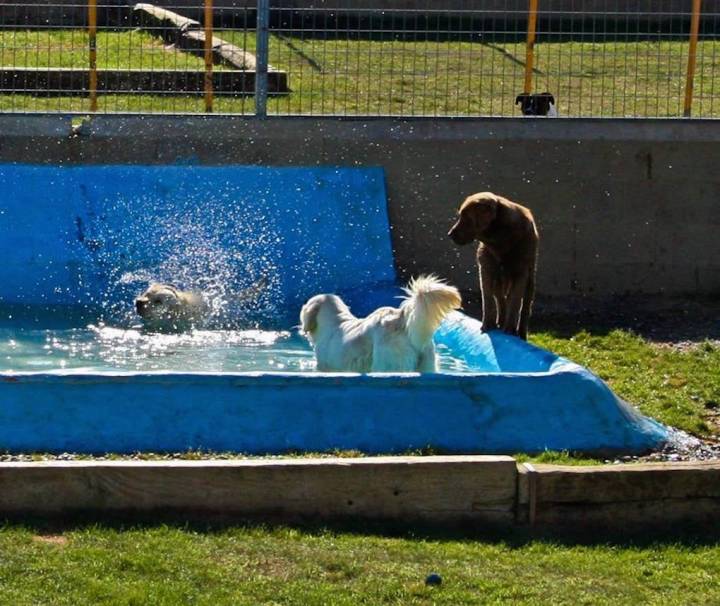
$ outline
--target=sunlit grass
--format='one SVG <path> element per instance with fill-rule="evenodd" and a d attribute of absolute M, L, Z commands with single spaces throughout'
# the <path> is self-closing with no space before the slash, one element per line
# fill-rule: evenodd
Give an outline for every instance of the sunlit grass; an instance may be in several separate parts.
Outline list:
<path fill-rule="evenodd" d="M 549 333 L 537 333 L 530 336 L 533 342 L 589 368 L 608 383 L 618 395 L 636 406 L 645 414 L 667 424 L 701 436 L 717 434 L 720 428 L 709 425 L 708 420 L 720 405 L 720 347 L 709 342 L 686 350 L 678 350 L 653 344 L 628 331 L 614 330 L 604 334 L 581 331 L 569 338 L 559 337 Z"/>
<path fill-rule="evenodd" d="M 269 60 L 272 67 L 287 72 L 291 93 L 269 99 L 269 113 L 307 114 L 432 116 L 437 115 L 479 115 L 518 116 L 520 111 L 513 101 L 524 85 L 525 44 L 518 42 L 491 43 L 449 40 L 360 40 L 351 33 L 344 39 L 324 39 L 271 35 Z M 553 92 L 561 116 L 592 116 L 665 117 L 682 116 L 688 46 L 684 40 L 661 41 L 549 42 L 537 44 L 533 90 Z M 80 30 L 6 31 L 0 33 L 0 65 L 36 67 L 84 67 L 88 66 L 87 35 Z M 161 40 L 139 30 L 98 33 L 98 64 L 99 68 L 174 69 L 203 69 L 203 58 L 165 45 Z M 720 46 L 719 41 L 705 40 L 699 42 L 693 116 L 720 117 Z M 202 96 L 151 95 L 107 95 L 100 111 L 135 112 L 203 112 Z M 87 101 L 66 97 L 41 98 L 18 94 L 0 96 L 0 111 L 85 111 Z M 224 95 L 219 90 L 214 109 L 215 113 L 254 113 L 252 96 Z M 253 53 L 256 45 L 254 33 L 235 30 L 219 30 L 216 35 Z"/>
<path fill-rule="evenodd" d="M 213 605 L 312 605 L 525 604 L 712 604 L 720 601 L 720 546 L 715 542 L 653 542 L 617 544 L 603 542 L 580 544 L 517 537 L 464 539 L 447 535 L 385 535 L 372 533 L 284 528 L 237 528 L 209 531 L 164 526 L 122 529 L 86 526 L 50 534 L 20 526 L 8 526 L 0 530 L 0 603 L 16 606 L 98 604 Z M 425 586 L 426 574 L 435 571 L 443 577 L 441 587 Z"/>
<path fill-rule="evenodd" d="M 0 30 L 0 66 L 10 67 L 59 68 L 87 68 L 89 64 L 89 41 L 87 33 L 82 30 Z M 159 70 L 166 69 L 204 69 L 204 62 L 202 57 L 167 46 L 161 39 L 141 30 L 128 30 L 126 31 L 100 31 L 97 35 L 97 66 L 101 69 L 110 69 L 114 68 Z"/>

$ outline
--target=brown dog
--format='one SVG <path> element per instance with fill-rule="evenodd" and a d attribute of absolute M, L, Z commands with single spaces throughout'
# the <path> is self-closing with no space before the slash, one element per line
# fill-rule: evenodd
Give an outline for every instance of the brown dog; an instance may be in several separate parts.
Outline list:
<path fill-rule="evenodd" d="M 531 210 L 490 192 L 483 192 L 468 196 L 460 206 L 458 219 L 448 234 L 457 245 L 464 245 L 476 240 L 480 242 L 477 253 L 482 299 L 483 331 L 498 328 L 527 340 L 528 323 L 535 290 L 535 278 L 539 237 Z"/>

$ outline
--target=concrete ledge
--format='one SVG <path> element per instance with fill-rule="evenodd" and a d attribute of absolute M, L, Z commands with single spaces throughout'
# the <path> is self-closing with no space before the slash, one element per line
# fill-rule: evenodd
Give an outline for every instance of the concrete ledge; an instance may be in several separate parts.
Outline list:
<path fill-rule="evenodd" d="M 141 93 L 156 92 L 167 94 L 203 93 L 205 72 L 200 70 L 177 70 L 169 69 L 153 70 L 131 69 L 98 69 L 97 73 L 98 77 L 98 91 L 102 93 Z M 30 93 L 44 96 L 78 94 L 87 94 L 89 87 L 89 71 L 84 68 L 27 68 L 13 67 L 0 70 L 0 93 Z M 241 70 L 213 70 L 212 75 L 214 91 L 219 94 L 231 93 L 254 94 L 256 72 Z M 268 90 L 270 94 L 287 92 L 287 76 L 286 72 L 268 71 Z"/>
<path fill-rule="evenodd" d="M 514 459 L 502 456 L 324 458 L 314 459 L 149 462 L 145 461 L 0 463 L 0 516 L 16 517 L 26 515 L 54 516 L 85 512 L 108 514 L 170 511 L 180 514 L 217 514 L 242 517 L 267 516 L 286 518 L 348 518 L 436 522 L 470 521 L 496 523 L 512 523 L 518 474 Z"/>

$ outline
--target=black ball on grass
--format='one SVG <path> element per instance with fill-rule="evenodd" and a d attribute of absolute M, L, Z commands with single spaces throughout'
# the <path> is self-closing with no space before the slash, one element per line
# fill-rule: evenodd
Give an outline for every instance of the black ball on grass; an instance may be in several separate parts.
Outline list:
<path fill-rule="evenodd" d="M 437 573 L 431 573 L 427 575 L 425 580 L 425 584 L 431 586 L 438 586 L 442 584 L 442 577 Z"/>

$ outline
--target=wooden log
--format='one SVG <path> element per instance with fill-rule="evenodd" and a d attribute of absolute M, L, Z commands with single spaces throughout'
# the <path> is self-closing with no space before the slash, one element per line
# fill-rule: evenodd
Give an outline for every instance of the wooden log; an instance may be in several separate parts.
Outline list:
<path fill-rule="evenodd" d="M 145 3 L 138 3 L 133 8 L 133 22 L 140 27 L 148 30 L 152 33 L 160 36 L 167 41 L 171 43 L 177 43 L 183 32 L 200 28 L 201 26 L 197 20 L 190 19 L 172 11 L 158 7 L 154 5 Z"/>
<path fill-rule="evenodd" d="M 139 26 L 147 29 L 150 33 L 162 36 L 165 40 L 174 44 L 184 50 L 198 54 L 204 53 L 206 33 L 199 22 L 182 16 L 172 11 L 155 6 L 151 4 L 142 3 L 135 5 L 133 12 L 135 21 Z M 212 51 L 216 62 L 226 65 L 234 69 L 252 71 L 256 71 L 257 59 L 255 55 L 216 36 L 212 36 Z M 274 72 L 284 74 L 275 78 L 272 86 L 269 81 L 269 92 L 288 92 L 287 83 L 287 75 L 273 67 L 268 65 L 268 72 Z M 282 87 L 278 88 L 281 83 Z"/>
<path fill-rule="evenodd" d="M 0 463 L 0 516 L 19 517 L 31 515 L 58 516 L 87 512 L 145 514 L 161 511 L 177 514 L 213 514 L 242 517 L 275 516 L 282 518 L 350 518 L 404 521 L 420 520 L 432 523 L 462 522 L 509 523 L 513 518 L 517 477 L 516 465 L 512 458 L 501 456 L 435 456 L 431 457 L 397 457 L 198 461 L 104 461 L 17 463 Z"/>
<path fill-rule="evenodd" d="M 716 519 L 720 514 L 720 462 L 686 462 L 595 466 L 558 466 L 534 464 L 532 471 L 522 464 L 518 469 L 518 520 L 528 522 L 533 509 L 536 525 L 596 525 L 621 527 L 630 524 L 666 524 L 676 521 L 703 523 Z"/>
<path fill-rule="evenodd" d="M 255 70 L 257 62 L 255 55 L 225 41 L 217 36 L 213 36 L 212 41 L 212 47 L 214 55 L 218 61 L 223 62 L 234 68 L 244 70 Z M 182 37 L 182 47 L 187 50 L 198 52 L 204 48 L 205 38 L 205 31 L 194 30 L 183 32 Z"/>

